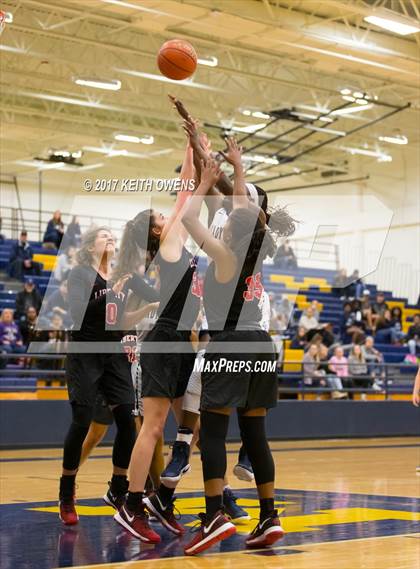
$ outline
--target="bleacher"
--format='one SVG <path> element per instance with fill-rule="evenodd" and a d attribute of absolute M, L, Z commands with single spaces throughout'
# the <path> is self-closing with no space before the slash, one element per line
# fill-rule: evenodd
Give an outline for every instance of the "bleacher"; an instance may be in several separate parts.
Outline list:
<path fill-rule="evenodd" d="M 263 282 L 265 289 L 288 299 L 294 306 L 294 320 L 298 320 L 302 312 L 314 300 L 318 300 L 321 323 L 331 322 L 336 335 L 339 331 L 344 302 L 337 296 L 333 294 L 332 285 L 336 272 L 331 270 L 300 267 L 294 271 L 279 270 L 271 264 L 265 264 Z M 391 375 L 407 376 L 407 381 L 401 380 L 390 390 L 397 393 L 412 382 L 413 367 L 403 362 L 409 352 L 407 346 L 386 344 L 375 344 L 376 348 L 383 353 L 385 363 L 394 364 Z M 39 242 L 30 242 L 35 254 L 33 258 L 44 266 L 40 276 L 24 277 L 33 279 L 41 294 L 44 295 L 48 285 L 49 289 L 59 286 L 52 278 L 57 252 L 53 250 L 44 250 Z M 290 348 L 290 339 L 284 339 L 284 360 L 282 372 L 282 384 L 287 387 L 303 387 L 301 362 L 305 351 Z M 403 331 L 407 332 L 414 315 L 419 309 L 409 304 L 407 298 L 394 298 L 391 291 L 383 291 L 389 307 L 400 306 L 403 313 Z M 11 374 L 6 378 L 0 375 L 0 380 L 8 388 L 4 391 L 13 391 L 13 387 L 27 388 L 29 392 L 41 384 L 33 377 L 13 377 L 13 364 L 8 364 Z M 0 311 L 6 308 L 14 309 L 16 291 L 8 290 L 7 283 L 0 283 Z M 6 271 L 10 251 L 13 241 L 7 240 L 0 245 L 0 271 Z M 206 258 L 200 257 L 198 268 L 203 275 L 207 267 Z M 375 297 L 377 290 L 376 285 L 366 284 L 371 293 L 371 298 Z"/>

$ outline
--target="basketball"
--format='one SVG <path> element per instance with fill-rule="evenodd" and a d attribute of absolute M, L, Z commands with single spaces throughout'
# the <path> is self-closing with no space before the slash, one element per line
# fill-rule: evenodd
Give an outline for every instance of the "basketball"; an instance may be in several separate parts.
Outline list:
<path fill-rule="evenodd" d="M 166 41 L 159 50 L 157 61 L 159 69 L 163 75 L 170 79 L 177 80 L 182 80 L 188 78 L 194 73 L 197 65 L 197 55 L 192 45 L 186 41 L 178 39 Z"/>

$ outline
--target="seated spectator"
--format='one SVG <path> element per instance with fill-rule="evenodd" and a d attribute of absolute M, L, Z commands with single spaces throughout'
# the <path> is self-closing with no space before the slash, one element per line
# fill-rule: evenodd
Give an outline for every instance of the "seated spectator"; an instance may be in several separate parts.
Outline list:
<path fill-rule="evenodd" d="M 372 309 L 370 297 L 370 293 L 369 289 L 365 289 L 362 294 L 361 305 L 363 319 L 365 323 L 365 327 L 371 330 L 373 329 L 373 325 L 372 314 L 373 314 Z"/>
<path fill-rule="evenodd" d="M 376 321 L 375 328 L 375 338 L 376 342 L 381 343 L 394 343 L 393 323 L 390 310 L 387 309 L 380 315 Z"/>
<path fill-rule="evenodd" d="M 408 332 L 406 338 L 410 354 L 416 356 L 416 348 L 420 348 L 420 314 L 415 314 L 413 320 L 413 324 L 408 328 Z"/>
<path fill-rule="evenodd" d="M 318 351 L 318 346 L 315 344 L 311 344 L 308 349 L 303 358 L 302 362 L 303 376 L 305 385 L 312 386 L 322 385 L 326 385 L 325 379 L 323 374 L 318 374 L 318 363 L 317 359 Z"/>
<path fill-rule="evenodd" d="M 354 336 L 355 334 L 359 335 L 364 329 L 364 324 L 360 301 L 354 300 L 351 302 L 346 302 L 343 308 L 343 314 L 341 324 L 341 334 L 342 340 L 345 344 L 350 341 L 354 343 Z"/>
<path fill-rule="evenodd" d="M 59 282 L 66 280 L 71 269 L 75 266 L 76 262 L 76 248 L 73 246 L 69 246 L 67 250 L 62 254 L 58 256 L 54 271 L 54 279 Z"/>
<path fill-rule="evenodd" d="M 374 326 L 376 326 L 376 321 L 377 323 L 378 318 L 384 314 L 385 310 L 389 310 L 389 308 L 386 302 L 385 301 L 385 296 L 383 292 L 378 292 L 376 297 L 376 301 L 373 303 L 372 308 L 372 321 Z"/>
<path fill-rule="evenodd" d="M 298 324 L 300 327 L 304 327 L 306 331 L 307 331 L 318 328 L 319 324 L 318 320 L 315 317 L 313 313 L 312 307 L 308 307 L 301 316 Z"/>
<path fill-rule="evenodd" d="M 20 331 L 18 325 L 14 322 L 13 315 L 13 310 L 9 309 L 3 309 L 0 319 L 0 353 L 17 354 L 24 353 L 25 349 Z"/>
<path fill-rule="evenodd" d="M 394 343 L 402 343 L 405 337 L 405 335 L 402 330 L 402 311 L 400 307 L 396 306 L 391 310 L 391 316 L 393 340 Z"/>
<path fill-rule="evenodd" d="M 73 216 L 72 220 L 71 220 L 63 237 L 62 246 L 67 248 L 70 247 L 74 247 L 78 248 L 80 246 L 81 238 L 81 230 L 80 225 L 76 216 Z"/>
<path fill-rule="evenodd" d="M 329 362 L 329 366 L 332 371 L 340 378 L 345 388 L 353 386 L 353 382 L 349 376 L 348 365 L 348 360 L 344 355 L 344 351 L 341 346 L 337 346 L 334 351 L 334 355 L 330 358 Z M 351 392 L 349 396 L 352 400 L 352 396 Z"/>
<path fill-rule="evenodd" d="M 32 279 L 25 280 L 25 282 L 21 291 L 17 293 L 16 298 L 16 305 L 15 316 L 17 320 L 25 316 L 29 307 L 34 307 L 37 313 L 39 312 L 42 303 L 42 299 L 40 294 L 37 288 Z"/>
<path fill-rule="evenodd" d="M 40 263 L 33 261 L 33 250 L 27 240 L 27 231 L 23 230 L 20 235 L 20 239 L 12 246 L 9 258 L 8 273 L 10 277 L 20 280 L 23 280 L 24 275 L 40 275 L 42 267 Z"/>
<path fill-rule="evenodd" d="M 328 352 L 328 348 L 325 344 L 320 344 L 318 350 L 318 367 L 319 371 L 323 372 L 325 376 L 326 381 L 328 385 L 332 390 L 331 395 L 332 399 L 342 399 L 347 398 L 348 394 L 343 391 L 343 386 L 341 380 L 337 375 L 331 368 L 329 364 Z"/>
<path fill-rule="evenodd" d="M 36 337 L 37 311 L 35 307 L 29 306 L 26 311 L 26 314 L 20 319 L 19 326 L 23 341 L 24 345 L 27 346 L 33 341 L 34 341 Z"/>
<path fill-rule="evenodd" d="M 55 314 L 59 314 L 63 321 L 65 326 L 69 326 L 71 323 L 71 319 L 69 309 L 68 292 L 67 281 L 65 280 L 60 284 L 59 288 L 50 295 L 47 301 L 46 308 L 46 316 L 51 318 Z"/>
<path fill-rule="evenodd" d="M 345 297 L 352 298 L 361 299 L 364 288 L 364 284 L 362 279 L 360 278 L 358 270 L 354 270 L 352 274 L 348 278 L 348 285 L 346 288 L 346 292 Z"/>
<path fill-rule="evenodd" d="M 342 297 L 346 297 L 346 288 L 349 282 L 346 269 L 342 268 L 338 272 L 336 276 L 333 281 L 333 292 L 338 296 Z"/>
<path fill-rule="evenodd" d="M 319 302 L 315 299 L 311 301 L 311 305 L 310 306 L 312 310 L 313 317 L 319 322 L 320 316 L 320 311 Z"/>
<path fill-rule="evenodd" d="M 54 313 L 51 319 L 49 330 L 38 333 L 37 340 L 43 342 L 42 351 L 43 353 L 64 354 L 66 349 L 65 345 L 68 339 L 68 333 L 64 328 L 63 319 L 58 313 Z M 63 358 L 47 360 L 45 359 L 39 360 L 39 364 L 44 369 L 62 369 L 64 362 L 64 355 Z"/>
<path fill-rule="evenodd" d="M 290 349 L 305 349 L 307 345 L 307 342 L 306 329 L 302 326 L 298 328 L 298 329 L 295 336 L 292 338 L 290 347 L 292 348 Z"/>
<path fill-rule="evenodd" d="M 371 388 L 373 383 L 371 378 L 368 373 L 368 367 L 360 345 L 356 344 L 352 348 L 348 360 L 348 365 L 349 373 L 353 380 L 355 387 L 367 388 Z M 362 392 L 361 395 L 362 400 L 366 400 L 366 393 Z"/>
<path fill-rule="evenodd" d="M 46 230 L 44 234 L 43 241 L 43 247 L 50 249 L 59 249 L 63 237 L 64 231 L 64 224 L 61 219 L 61 213 L 58 209 L 53 213 L 53 218 L 48 222 Z"/>
<path fill-rule="evenodd" d="M 362 345 L 361 349 L 365 360 L 368 365 L 368 370 L 370 374 L 374 377 L 378 375 L 383 375 L 381 366 L 375 364 L 383 364 L 383 356 L 374 346 L 374 341 L 373 337 L 369 336 L 365 339 L 365 343 Z"/>
<path fill-rule="evenodd" d="M 278 249 L 273 259 L 273 263 L 275 267 L 282 269 L 297 269 L 298 266 L 296 257 L 288 239 Z"/>

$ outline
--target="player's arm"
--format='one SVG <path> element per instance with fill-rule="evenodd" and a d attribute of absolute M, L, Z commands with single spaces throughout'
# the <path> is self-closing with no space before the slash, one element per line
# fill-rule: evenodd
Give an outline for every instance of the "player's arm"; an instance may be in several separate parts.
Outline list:
<path fill-rule="evenodd" d="M 147 316 L 152 312 L 158 308 L 160 302 L 153 302 L 145 305 L 139 309 L 135 311 L 129 312 L 125 312 L 121 320 L 121 329 L 130 330 L 134 328 L 141 320 Z"/>
<path fill-rule="evenodd" d="M 227 151 L 221 153 L 227 162 L 228 162 L 234 167 L 233 203 L 233 209 L 242 208 L 248 208 L 250 202 L 247 196 L 244 171 L 242 163 L 242 147 L 239 147 L 235 138 L 233 137 L 226 138 L 227 146 Z"/>
<path fill-rule="evenodd" d="M 146 283 L 144 279 L 140 277 L 137 273 L 134 273 L 131 278 L 127 282 L 127 287 L 139 298 L 144 300 L 149 303 L 153 303 L 159 301 L 159 294 L 155 288 Z"/>
<path fill-rule="evenodd" d="M 201 223 L 199 217 L 203 201 L 208 190 L 217 180 L 220 173 L 218 164 L 212 160 L 208 160 L 206 164 L 201 164 L 201 181 L 195 193 L 194 197 L 188 204 L 182 218 L 182 222 L 194 240 L 206 254 L 214 260 L 220 276 L 224 279 L 229 280 L 236 269 L 236 258 L 221 240 L 215 238 L 209 229 Z M 230 278 L 225 277 L 229 272 Z"/>

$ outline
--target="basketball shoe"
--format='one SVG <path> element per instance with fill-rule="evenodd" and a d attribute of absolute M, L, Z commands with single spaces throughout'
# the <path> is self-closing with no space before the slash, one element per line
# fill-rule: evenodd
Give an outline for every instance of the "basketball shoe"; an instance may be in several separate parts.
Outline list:
<path fill-rule="evenodd" d="M 160 476 L 160 481 L 169 487 L 174 487 L 180 480 L 183 475 L 190 471 L 189 457 L 190 453 L 190 446 L 187 442 L 177 441 L 173 444 L 172 451 L 172 457 L 168 464 Z"/>
<path fill-rule="evenodd" d="M 239 480 L 249 482 L 254 482 L 254 475 L 253 471 L 252 466 L 249 459 L 243 446 L 242 445 L 239 451 L 238 462 L 233 469 L 233 473 Z"/>
<path fill-rule="evenodd" d="M 225 539 L 236 533 L 236 528 L 232 523 L 224 514 L 220 509 L 211 519 L 207 519 L 207 517 L 204 513 L 200 513 L 199 516 L 201 523 L 195 536 L 189 544 L 184 549 L 184 553 L 187 555 L 195 555 L 204 551 L 220 541 Z"/>
<path fill-rule="evenodd" d="M 143 501 L 148 511 L 158 519 L 166 529 L 177 535 L 180 535 L 185 532 L 185 528 L 179 524 L 174 514 L 174 505 L 175 499 L 172 499 L 168 505 L 164 506 L 157 493 L 143 498 Z"/>
<path fill-rule="evenodd" d="M 232 522 L 236 523 L 240 523 L 251 519 L 250 515 L 242 508 L 237 505 L 237 497 L 235 496 L 230 488 L 225 488 L 223 492 L 223 503 L 226 514 L 228 515 Z"/>
<path fill-rule="evenodd" d="M 259 548 L 269 546 L 271 545 L 283 537 L 285 533 L 280 523 L 277 510 L 274 510 L 272 514 L 267 517 L 263 520 L 259 522 L 252 532 L 246 539 L 246 546 L 252 548 Z"/>
<path fill-rule="evenodd" d="M 154 544 L 159 543 L 161 540 L 160 536 L 149 526 L 147 513 L 145 511 L 142 503 L 139 510 L 135 512 L 131 512 L 126 505 L 122 506 L 119 512 L 114 515 L 114 520 L 142 542 Z"/>

